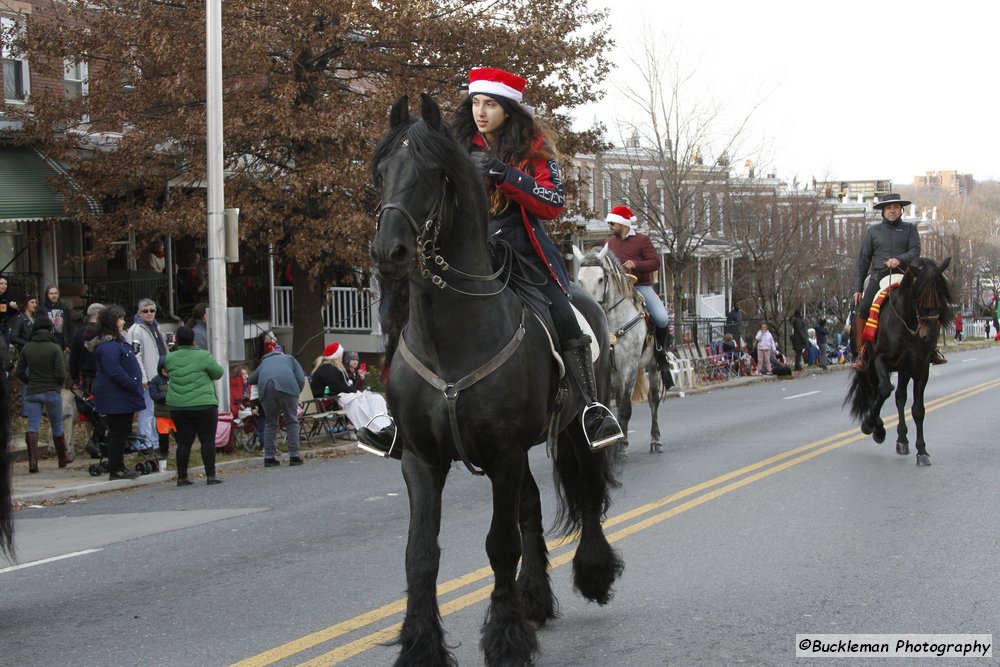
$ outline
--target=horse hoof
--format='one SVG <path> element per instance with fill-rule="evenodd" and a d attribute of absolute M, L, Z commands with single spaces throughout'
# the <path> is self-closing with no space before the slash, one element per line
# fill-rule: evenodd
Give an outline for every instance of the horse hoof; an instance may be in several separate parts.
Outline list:
<path fill-rule="evenodd" d="M 881 427 L 877 427 L 872 434 L 873 439 L 875 442 L 880 444 L 884 442 L 886 437 L 886 433 L 885 429 Z"/>
<path fill-rule="evenodd" d="M 873 431 L 873 427 L 865 423 L 861 423 L 861 430 L 864 435 L 871 435 Z"/>
<path fill-rule="evenodd" d="M 897 441 L 896 446 L 896 453 L 900 455 L 908 455 L 910 452 L 908 445 L 908 443 Z"/>
<path fill-rule="evenodd" d="M 650 442 L 650 453 L 657 453 L 659 454 L 664 452 L 661 442 Z"/>
<path fill-rule="evenodd" d="M 925 454 L 918 454 L 916 458 L 916 466 L 930 466 L 931 464 L 930 460 L 929 455 Z"/>

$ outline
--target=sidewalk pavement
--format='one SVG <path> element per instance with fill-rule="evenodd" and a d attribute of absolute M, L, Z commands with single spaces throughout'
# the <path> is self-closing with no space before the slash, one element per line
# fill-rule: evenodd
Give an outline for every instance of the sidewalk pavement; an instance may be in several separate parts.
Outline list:
<path fill-rule="evenodd" d="M 27 462 L 21 457 L 13 462 L 13 501 L 15 505 L 61 501 L 71 498 L 161 483 L 174 482 L 177 473 L 173 470 L 142 475 L 135 480 L 109 481 L 107 474 L 92 477 L 87 469 L 94 460 L 84 453 L 77 455 L 76 460 L 65 469 L 59 469 L 54 456 L 40 461 L 38 474 L 27 473 Z M 724 381 L 703 383 L 681 391 L 674 388 L 664 394 L 664 400 L 679 399 L 685 396 L 731 388 L 761 382 L 790 380 L 807 375 L 850 369 L 849 364 L 828 367 L 828 372 L 811 366 L 787 379 L 771 376 L 743 376 Z M 309 448 L 308 443 L 303 443 L 302 456 L 307 459 L 335 455 L 350 455 L 361 452 L 352 439 L 323 447 Z M 262 456 L 219 462 L 217 469 L 221 472 L 254 468 L 263 469 Z M 968 349 L 992 346 L 992 341 L 968 341 L 957 345 L 948 341 L 944 348 L 946 354 L 955 352 L 957 347 Z M 205 472 L 201 467 L 190 469 L 190 475 L 196 480 Z M 22 442 L 20 448 L 12 446 L 13 450 L 23 449 L 23 436 L 19 433 L 14 439 Z M 44 452 L 46 444 L 39 443 Z"/>
<path fill-rule="evenodd" d="M 39 460 L 39 473 L 29 474 L 26 459 L 14 460 L 12 472 L 12 501 L 15 506 L 67 500 L 73 498 L 168 482 L 176 482 L 176 470 L 141 475 L 134 480 L 109 480 L 107 472 L 95 477 L 89 474 L 88 467 L 97 461 L 85 453 L 77 455 L 76 460 L 63 469 L 59 469 L 55 456 Z M 308 448 L 308 443 L 304 443 L 300 454 L 304 459 L 359 453 L 354 440 L 344 440 L 328 446 Z M 252 457 L 220 462 L 216 466 L 218 472 L 258 468 L 263 469 L 263 460 L 261 455 Z M 189 468 L 189 477 L 197 483 L 203 482 L 204 467 Z M 283 457 L 283 465 L 287 465 L 287 457 Z M 46 446 L 40 442 L 40 448 L 44 451 Z M 126 454 L 126 464 L 132 459 Z"/>

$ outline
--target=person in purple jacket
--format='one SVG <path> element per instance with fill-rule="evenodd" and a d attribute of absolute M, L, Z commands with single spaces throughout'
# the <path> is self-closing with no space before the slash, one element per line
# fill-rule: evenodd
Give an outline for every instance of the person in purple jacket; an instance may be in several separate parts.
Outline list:
<path fill-rule="evenodd" d="M 86 344 L 96 361 L 96 371 L 93 386 L 96 410 L 106 416 L 108 427 L 108 455 L 111 480 L 137 478 L 137 473 L 126 469 L 124 462 L 124 453 L 135 415 L 146 407 L 142 384 L 142 371 L 132 345 L 124 339 L 125 321 L 125 310 L 113 304 L 100 311 L 97 319 L 98 329 L 95 337 Z"/>

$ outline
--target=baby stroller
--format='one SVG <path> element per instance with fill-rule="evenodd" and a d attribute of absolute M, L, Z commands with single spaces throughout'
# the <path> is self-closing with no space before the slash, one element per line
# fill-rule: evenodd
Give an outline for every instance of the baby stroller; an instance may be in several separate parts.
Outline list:
<path fill-rule="evenodd" d="M 107 434 L 108 430 L 106 417 L 95 409 L 94 396 L 86 396 L 81 393 L 74 391 L 75 400 L 80 420 L 88 422 L 92 425 L 92 432 L 85 446 L 86 451 L 95 459 L 99 459 L 98 463 L 91 464 L 87 469 L 91 476 L 98 476 L 109 473 L 108 446 Z M 158 449 L 150 446 L 141 438 L 135 434 L 131 434 L 127 441 L 125 454 L 134 453 L 138 455 L 138 459 L 134 466 L 134 470 L 142 475 L 158 471 Z"/>

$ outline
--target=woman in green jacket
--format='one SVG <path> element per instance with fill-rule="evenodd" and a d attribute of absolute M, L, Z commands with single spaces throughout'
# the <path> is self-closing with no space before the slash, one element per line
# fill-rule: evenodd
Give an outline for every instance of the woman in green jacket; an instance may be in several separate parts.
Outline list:
<path fill-rule="evenodd" d="M 223 481 L 216 476 L 215 461 L 215 440 L 218 418 L 218 402 L 214 382 L 223 376 L 224 370 L 208 351 L 194 346 L 194 331 L 190 328 L 182 325 L 176 332 L 176 349 L 166 356 L 164 363 L 170 378 L 166 401 L 176 428 L 178 487 L 194 484 L 186 477 L 191 450 L 196 434 L 199 440 L 208 484 L 219 484 Z"/>

